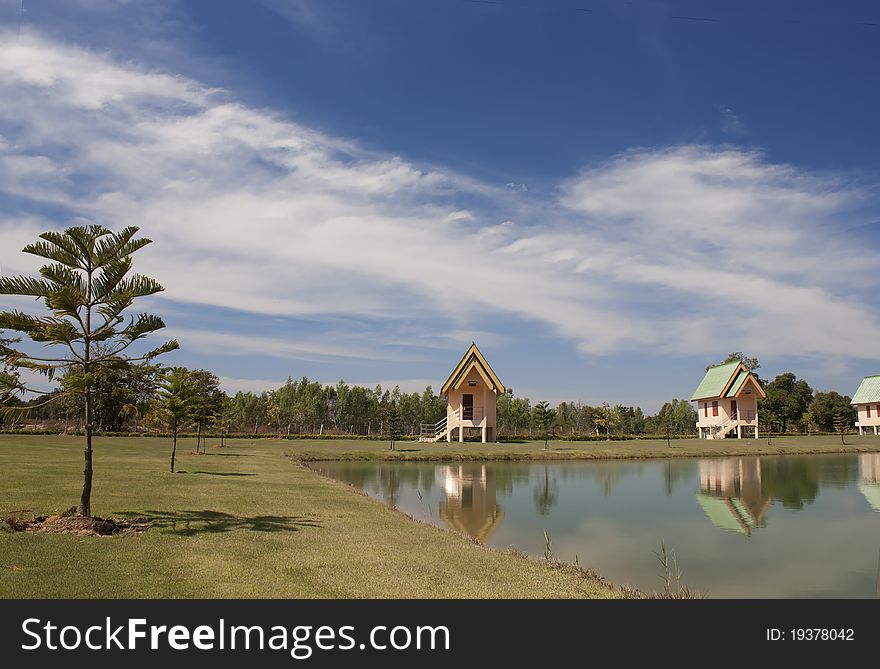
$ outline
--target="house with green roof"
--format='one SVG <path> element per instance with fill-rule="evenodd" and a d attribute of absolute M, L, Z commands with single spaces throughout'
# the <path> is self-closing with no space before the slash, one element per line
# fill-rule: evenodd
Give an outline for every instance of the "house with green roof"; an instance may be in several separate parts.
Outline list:
<path fill-rule="evenodd" d="M 880 375 L 864 377 L 850 403 L 856 407 L 858 414 L 856 425 L 859 430 L 859 435 L 864 434 L 865 429 L 873 429 L 874 436 L 880 434 Z"/>
<path fill-rule="evenodd" d="M 739 360 L 709 367 L 691 399 L 697 404 L 698 416 L 697 429 L 699 438 L 716 439 L 731 437 L 742 438 L 744 434 L 759 437 L 758 410 L 757 401 L 766 395 L 756 376 Z"/>

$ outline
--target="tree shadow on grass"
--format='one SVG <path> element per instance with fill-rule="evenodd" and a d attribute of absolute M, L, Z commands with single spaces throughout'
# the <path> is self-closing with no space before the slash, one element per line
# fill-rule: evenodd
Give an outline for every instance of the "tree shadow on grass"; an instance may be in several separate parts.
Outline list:
<path fill-rule="evenodd" d="M 212 452 L 206 454 L 208 455 L 226 457 L 253 457 L 253 454 L 232 453 L 220 452 Z"/>
<path fill-rule="evenodd" d="M 219 533 L 237 530 L 247 530 L 259 532 L 273 532 L 296 531 L 302 528 L 321 528 L 322 526 L 319 519 L 300 516 L 262 516 L 244 517 L 211 510 L 159 511 L 152 510 L 141 513 L 126 513 L 121 515 L 133 517 L 144 518 L 150 521 L 153 527 L 166 530 L 181 536 L 192 536 L 204 533 Z"/>
<path fill-rule="evenodd" d="M 197 470 L 190 473 L 196 474 L 200 474 L 218 476 L 240 477 L 255 476 L 257 475 L 253 473 L 226 472 L 213 472 Z"/>

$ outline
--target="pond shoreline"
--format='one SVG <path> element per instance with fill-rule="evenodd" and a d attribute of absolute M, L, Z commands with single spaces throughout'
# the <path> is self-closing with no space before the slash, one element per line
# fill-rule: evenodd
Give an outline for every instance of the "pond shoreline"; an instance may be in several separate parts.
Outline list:
<path fill-rule="evenodd" d="M 587 555 L 588 573 L 599 575 L 604 582 L 630 597 L 652 590 L 654 596 L 759 598 L 788 597 L 861 597 L 880 590 L 876 533 L 880 503 L 880 454 L 877 449 L 844 452 L 800 453 L 798 458 L 742 453 L 724 458 L 632 458 L 540 461 L 340 460 L 296 464 L 355 491 L 421 525 L 427 523 L 453 534 L 463 534 L 479 545 L 501 550 L 510 549 L 543 565 L 542 553 L 555 563 L 579 567 Z M 651 589 L 660 556 L 668 550 L 673 564 L 667 575 L 678 574 L 671 593 Z M 826 556 L 828 545 L 849 545 L 846 558 Z M 683 559 L 685 579 L 681 581 L 676 555 Z M 779 558 L 767 564 L 766 550 Z M 838 569 L 826 568 L 835 559 Z"/>
<path fill-rule="evenodd" d="M 880 438 L 872 436 L 848 436 L 846 444 L 835 443 L 840 437 L 817 436 L 813 437 L 776 437 L 769 446 L 764 439 L 729 439 L 720 441 L 690 439 L 673 440 L 670 446 L 656 440 L 635 440 L 600 442 L 581 442 L 588 445 L 574 445 L 568 441 L 550 441 L 550 448 L 545 449 L 541 441 L 518 443 L 483 444 L 479 443 L 450 444 L 399 442 L 397 450 L 391 450 L 382 442 L 323 441 L 297 442 L 294 447 L 286 441 L 285 455 L 300 462 L 345 461 L 457 462 L 504 461 L 541 462 L 608 460 L 635 460 L 707 457 L 849 454 L 880 452 Z"/>

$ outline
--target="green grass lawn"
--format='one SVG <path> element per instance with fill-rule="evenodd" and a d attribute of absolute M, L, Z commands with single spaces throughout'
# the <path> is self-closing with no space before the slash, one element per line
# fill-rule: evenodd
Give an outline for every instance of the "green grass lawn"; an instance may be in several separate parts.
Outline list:
<path fill-rule="evenodd" d="M 343 484 L 320 477 L 284 454 L 312 444 L 269 440 L 231 440 L 228 448 L 208 448 L 208 455 L 192 456 L 193 441 L 179 444 L 179 473 L 169 473 L 167 439 L 101 438 L 95 440 L 94 514 L 101 516 L 149 516 L 155 525 L 141 536 L 91 537 L 0 531 L 0 598 L 117 597 L 121 598 L 332 597 L 526 597 L 609 597 L 617 593 L 595 579 L 506 552 L 477 546 L 462 536 L 412 520 Z M 22 510 L 40 514 L 58 512 L 77 504 L 81 488 L 82 437 L 0 435 L 0 518 Z M 320 448 L 334 448 L 323 441 Z"/>
<path fill-rule="evenodd" d="M 668 447 L 665 440 L 650 439 L 615 441 L 551 441 L 547 450 L 543 441 L 527 441 L 519 443 L 486 444 L 469 442 L 461 445 L 455 442 L 421 443 L 417 441 L 401 441 L 396 443 L 396 450 L 390 451 L 388 442 L 360 440 L 286 440 L 283 447 L 291 456 L 305 461 L 347 459 L 462 460 L 517 460 L 700 457 L 708 456 L 805 454 L 880 451 L 880 437 L 871 436 L 846 435 L 843 445 L 839 436 L 773 437 L 769 446 L 766 438 L 710 440 L 688 439 L 671 440 Z"/>
<path fill-rule="evenodd" d="M 214 448 L 216 439 L 209 440 L 208 455 L 192 456 L 193 440 L 179 443 L 178 474 L 168 472 L 169 440 L 146 438 L 96 438 L 93 512 L 100 516 L 148 516 L 154 526 L 141 536 L 96 537 L 0 532 L 0 597 L 542 597 L 607 597 L 619 594 L 595 579 L 506 552 L 479 547 L 460 535 L 414 521 L 343 484 L 322 477 L 298 463 L 296 459 L 573 459 L 880 451 L 880 438 L 848 436 L 842 446 L 839 437 L 776 437 L 769 447 L 765 439 L 711 441 L 677 440 L 668 448 L 665 441 L 575 442 L 554 441 L 546 451 L 542 442 L 450 445 L 398 441 L 398 450 L 390 451 L 386 442 L 359 440 L 230 440 L 227 448 Z M 82 437 L 0 435 L 0 519 L 13 512 L 56 513 L 77 504 L 81 487 Z"/>

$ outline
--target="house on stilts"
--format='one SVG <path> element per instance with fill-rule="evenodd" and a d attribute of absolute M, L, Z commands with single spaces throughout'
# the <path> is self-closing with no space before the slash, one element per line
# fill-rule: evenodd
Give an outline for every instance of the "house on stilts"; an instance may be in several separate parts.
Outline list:
<path fill-rule="evenodd" d="M 744 435 L 758 437 L 759 430 L 757 401 L 766 395 L 755 374 L 748 370 L 740 360 L 709 367 L 703 379 L 691 398 L 697 404 L 698 418 L 696 425 L 699 438 L 719 439 L 731 436 L 740 438 Z"/>
<path fill-rule="evenodd" d="M 420 441 L 436 442 L 445 439 L 448 443 L 455 439 L 459 442 L 463 442 L 469 433 L 480 433 L 482 443 L 497 442 L 496 403 L 499 395 L 505 393 L 506 389 L 474 342 L 470 346 L 443 385 L 440 394 L 447 400 L 447 412 L 445 417 L 436 424 L 422 424 Z"/>

